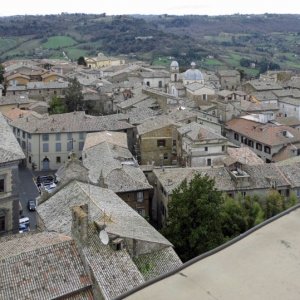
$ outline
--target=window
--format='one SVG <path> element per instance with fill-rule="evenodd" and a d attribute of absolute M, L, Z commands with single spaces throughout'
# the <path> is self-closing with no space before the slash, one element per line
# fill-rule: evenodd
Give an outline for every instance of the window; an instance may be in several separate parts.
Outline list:
<path fill-rule="evenodd" d="M 79 151 L 82 151 L 84 146 L 84 142 L 80 141 L 82 142 L 79 142 Z"/>
<path fill-rule="evenodd" d="M 21 144 L 22 148 L 22 149 L 26 150 L 26 142 L 24 141 L 23 140 Z"/>
<path fill-rule="evenodd" d="M 32 134 L 28 133 L 27 134 L 28 139 L 31 139 L 31 135 Z"/>
<path fill-rule="evenodd" d="M 270 147 L 268 146 L 264 146 L 264 152 L 270 154 L 271 150 L 270 152 Z"/>
<path fill-rule="evenodd" d="M 31 142 L 28 142 L 28 151 L 31 152 L 32 150 L 31 146 Z"/>
<path fill-rule="evenodd" d="M 4 178 L 0 178 L 0 193 L 3 192 L 1 193 L 5 192 L 5 182 Z"/>
<path fill-rule="evenodd" d="M 150 87 L 150 83 L 151 82 L 147 81 L 146 85 Z"/>
<path fill-rule="evenodd" d="M 222 152 L 226 151 L 225 150 L 225 146 L 223 144 L 222 148 Z"/>
<path fill-rule="evenodd" d="M 23 139 L 27 138 L 26 137 L 26 134 L 23 130 L 22 135 Z"/>
<path fill-rule="evenodd" d="M 16 134 L 16 129 L 17 128 L 13 127 L 13 133 Z"/>
<path fill-rule="evenodd" d="M 206 147 L 203 149 L 207 152 L 208 151 L 208 147 Z"/>
<path fill-rule="evenodd" d="M 68 132 L 70 133 L 67 133 L 67 139 L 70 140 L 72 139 L 72 133 Z"/>
<path fill-rule="evenodd" d="M 211 159 L 207 159 L 207 166 L 211 166 Z"/>
<path fill-rule="evenodd" d="M 137 192 L 137 202 L 143 202 L 144 201 L 143 192 Z"/>
<path fill-rule="evenodd" d="M 0 216 L 0 232 L 6 231 L 5 230 L 5 216 Z"/>
<path fill-rule="evenodd" d="M 73 141 L 71 140 L 72 141 L 68 141 L 67 144 L 67 151 L 72 151 L 73 149 Z"/>
<path fill-rule="evenodd" d="M 159 86 L 157 87 L 162 88 L 162 81 L 159 81 Z"/>
<path fill-rule="evenodd" d="M 29 156 L 28 159 L 28 163 L 31 163 L 32 161 L 31 156 Z"/>
<path fill-rule="evenodd" d="M 17 135 L 20 136 L 20 129 L 17 129 Z"/>
<path fill-rule="evenodd" d="M 62 157 L 58 156 L 56 158 L 56 163 L 61 163 L 61 158 Z"/>
<path fill-rule="evenodd" d="M 56 152 L 61 152 L 61 143 L 56 143 Z"/>
<path fill-rule="evenodd" d="M 165 161 L 166 160 L 168 159 L 168 153 L 164 153 L 163 157 Z"/>
<path fill-rule="evenodd" d="M 42 134 L 42 140 L 45 141 L 49 141 L 49 134 L 45 133 L 47 134 Z"/>
<path fill-rule="evenodd" d="M 61 134 L 60 133 L 56 133 L 56 141 L 60 141 L 61 139 Z"/>
<path fill-rule="evenodd" d="M 176 140 L 173 140 L 173 146 L 176 146 Z"/>
<path fill-rule="evenodd" d="M 166 140 L 164 139 L 160 139 L 158 140 L 157 141 L 157 147 L 165 147 L 166 145 Z"/>
<path fill-rule="evenodd" d="M 256 149 L 260 151 L 262 150 L 262 145 L 260 143 L 256 143 Z"/>
<path fill-rule="evenodd" d="M 43 146 L 43 152 L 49 152 L 49 144 L 48 143 L 44 143 Z"/>
<path fill-rule="evenodd" d="M 248 146 L 252 147 L 253 149 L 254 145 L 253 141 L 249 139 L 248 142 Z"/>
<path fill-rule="evenodd" d="M 79 135 L 79 139 L 82 140 L 84 139 L 84 132 L 80 132 Z"/>

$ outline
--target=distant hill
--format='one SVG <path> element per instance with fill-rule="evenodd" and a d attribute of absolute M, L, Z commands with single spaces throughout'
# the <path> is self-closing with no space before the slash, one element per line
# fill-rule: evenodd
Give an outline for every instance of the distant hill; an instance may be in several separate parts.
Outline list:
<path fill-rule="evenodd" d="M 153 63 L 169 65 L 170 56 L 176 58 L 182 67 L 186 68 L 192 60 L 196 61 L 200 66 L 207 69 L 229 68 L 239 68 L 249 75 L 256 75 L 259 70 L 255 67 L 262 61 L 270 61 L 279 65 L 283 68 L 300 69 L 300 15 L 276 15 L 272 14 L 256 15 L 207 16 L 137 15 L 107 16 L 103 14 L 99 15 L 83 14 L 62 14 L 58 15 L 0 17 L 0 59 L 4 60 L 19 57 L 31 58 L 35 57 L 64 58 L 63 51 L 71 59 L 76 59 L 80 56 L 93 56 L 99 52 L 103 52 L 108 55 L 125 55 L 131 57 L 143 59 Z M 240 66 L 240 59 L 247 60 L 252 67 Z"/>

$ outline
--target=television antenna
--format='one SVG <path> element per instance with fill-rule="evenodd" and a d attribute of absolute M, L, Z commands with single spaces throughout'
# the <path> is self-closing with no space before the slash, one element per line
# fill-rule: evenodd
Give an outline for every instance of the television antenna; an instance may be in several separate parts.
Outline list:
<path fill-rule="evenodd" d="M 103 244 L 106 245 L 109 243 L 109 238 L 107 233 L 105 229 L 104 227 L 104 229 L 100 231 L 99 236 L 100 239 Z"/>
<path fill-rule="evenodd" d="M 106 228 L 105 219 L 105 209 L 104 212 L 104 226 L 102 230 L 100 231 L 99 236 L 100 239 L 103 244 L 106 245 L 109 243 L 109 238 L 107 233 L 105 229 Z"/>

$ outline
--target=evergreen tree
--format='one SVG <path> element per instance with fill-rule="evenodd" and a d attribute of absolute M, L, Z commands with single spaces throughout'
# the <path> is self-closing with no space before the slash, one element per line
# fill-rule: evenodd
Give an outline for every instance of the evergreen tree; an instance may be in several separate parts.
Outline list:
<path fill-rule="evenodd" d="M 66 89 L 65 98 L 65 102 L 68 113 L 69 112 L 84 110 L 84 106 L 82 90 L 81 84 L 79 82 L 76 77 L 74 79 L 70 79 L 68 88 Z"/>
<path fill-rule="evenodd" d="M 49 113 L 52 114 L 58 114 L 65 113 L 66 111 L 66 107 L 62 100 L 56 96 L 54 96 L 49 103 L 50 108 L 49 109 Z"/>
<path fill-rule="evenodd" d="M 223 243 L 224 239 L 222 232 L 220 215 L 222 203 L 222 199 L 221 192 L 217 191 L 214 186 L 214 181 L 207 176 L 202 177 L 198 173 L 190 182 L 184 181 L 179 187 L 175 189 L 172 195 L 172 199 L 169 203 L 168 218 L 167 226 L 163 230 L 163 234 L 173 243 L 176 251 L 184 262 L 198 255 L 214 248 Z"/>

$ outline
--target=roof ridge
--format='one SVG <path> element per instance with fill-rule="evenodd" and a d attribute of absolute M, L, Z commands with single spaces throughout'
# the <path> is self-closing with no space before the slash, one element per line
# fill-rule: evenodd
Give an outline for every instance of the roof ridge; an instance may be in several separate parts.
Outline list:
<path fill-rule="evenodd" d="M 91 201 L 103 214 L 103 216 L 106 220 L 106 216 L 111 222 L 115 222 L 111 219 L 111 216 L 108 216 L 105 212 L 96 202 L 91 196 L 89 192 L 88 194 L 79 183 L 79 182 L 75 180 L 75 183 L 80 189 Z M 91 187 L 90 183 L 81 183 L 84 184 L 88 185 L 89 190 L 90 192 L 90 187 Z"/>

